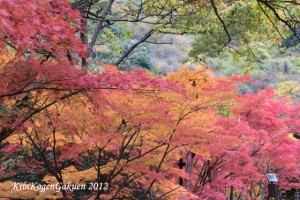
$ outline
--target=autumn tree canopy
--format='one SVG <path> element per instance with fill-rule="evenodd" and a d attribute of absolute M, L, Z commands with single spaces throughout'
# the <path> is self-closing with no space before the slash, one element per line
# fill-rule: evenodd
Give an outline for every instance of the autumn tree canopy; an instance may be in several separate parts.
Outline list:
<path fill-rule="evenodd" d="M 145 42 L 154 33 L 171 33 L 178 34 L 188 31 L 203 31 L 202 40 L 206 47 L 215 48 L 214 43 L 222 48 L 233 48 L 235 42 L 243 43 L 252 38 L 253 30 L 262 31 L 271 25 L 278 30 L 281 26 L 293 32 L 297 24 L 298 3 L 293 1 L 245 1 L 241 2 L 203 1 L 143 1 L 139 2 L 105 1 L 77 1 L 45 0 L 28 2 L 24 0 L 5 0 L 0 2 L 0 164 L 0 199 L 172 199 L 176 198 L 193 199 L 220 199 L 233 198 L 255 199 L 266 195 L 267 182 L 264 175 L 270 172 L 278 174 L 280 191 L 300 188 L 300 174 L 299 141 L 292 136 L 299 131 L 299 105 L 294 105 L 287 96 L 280 96 L 272 89 L 262 90 L 255 94 L 238 94 L 237 87 L 252 80 L 250 75 L 242 76 L 234 74 L 229 77 L 220 77 L 207 67 L 200 67 L 196 70 L 183 69 L 161 77 L 140 70 L 120 71 L 117 67 L 141 42 Z M 114 65 L 101 63 L 101 72 L 87 68 L 100 32 L 117 22 L 144 23 L 152 24 L 149 32 L 142 40 L 125 50 Z M 178 169 L 178 160 L 185 157 L 188 151 L 196 154 L 187 171 Z M 234 23 L 245 24 L 254 14 L 260 12 L 259 18 L 236 30 Z M 89 35 L 90 20 L 97 20 L 93 35 Z M 244 9 L 247 18 L 233 16 L 242 13 L 237 9 Z M 184 185 L 179 185 L 178 178 L 184 178 Z"/>

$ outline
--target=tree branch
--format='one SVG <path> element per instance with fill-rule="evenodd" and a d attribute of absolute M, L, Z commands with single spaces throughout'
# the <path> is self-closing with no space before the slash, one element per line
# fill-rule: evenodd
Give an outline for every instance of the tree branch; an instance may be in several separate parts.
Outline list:
<path fill-rule="evenodd" d="M 98 36 L 100 32 L 103 28 L 103 25 L 108 14 L 111 9 L 112 5 L 114 2 L 114 0 L 109 0 L 107 3 L 107 4 L 102 16 L 100 17 L 104 20 L 100 20 L 98 23 L 91 40 L 89 44 L 88 45 L 89 54 L 93 53 L 92 52 L 92 49 L 96 42 Z M 87 12 L 87 16 L 88 18 L 88 14 Z"/>
<path fill-rule="evenodd" d="M 231 36 L 226 26 L 224 21 L 223 20 L 220 16 L 216 7 L 214 3 L 214 0 L 210 0 L 211 4 L 213 8 L 214 12 L 218 19 L 221 23 L 223 27 L 224 31 L 225 31 L 228 38 L 228 41 L 227 42 L 222 49 L 231 42 L 232 38 L 231 40 Z"/>
<path fill-rule="evenodd" d="M 282 18 L 280 16 L 276 11 L 275 8 L 272 7 L 268 2 L 268 1 L 261 0 L 257 0 L 257 1 L 262 3 L 271 10 L 277 19 L 285 24 L 293 33 L 300 42 L 300 38 L 297 33 L 294 27 L 292 27 L 292 26 L 289 22 L 289 21 Z"/>
<path fill-rule="evenodd" d="M 148 31 L 139 41 L 134 44 L 119 58 L 115 63 L 116 66 L 120 65 L 123 60 L 127 57 L 128 57 L 129 54 L 139 45 L 144 42 L 153 34 L 155 30 L 153 29 L 152 29 Z"/>

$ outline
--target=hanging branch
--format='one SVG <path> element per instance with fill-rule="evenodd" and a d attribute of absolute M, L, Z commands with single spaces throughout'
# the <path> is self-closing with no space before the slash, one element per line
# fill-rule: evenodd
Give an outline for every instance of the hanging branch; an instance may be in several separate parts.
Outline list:
<path fill-rule="evenodd" d="M 232 39 L 230 34 L 225 23 L 222 18 L 221 18 L 215 5 L 214 0 L 210 0 L 211 4 L 213 8 L 214 12 L 218 19 L 221 23 L 226 34 L 228 38 L 228 40 L 226 44 L 224 44 L 224 46 L 219 50 L 221 51 L 230 43 Z"/>
<path fill-rule="evenodd" d="M 129 54 L 140 44 L 144 42 L 153 34 L 155 30 L 153 29 L 152 29 L 148 31 L 139 41 L 134 44 L 119 58 L 115 63 L 116 66 L 120 65 L 123 60 L 127 57 L 128 57 Z"/>
<path fill-rule="evenodd" d="M 261 5 L 261 4 L 259 1 L 257 2 L 264 15 L 266 16 L 271 23 L 272 25 L 278 33 L 282 39 L 285 39 L 279 30 L 279 29 L 271 19 L 270 16 L 269 16 Z"/>
<path fill-rule="evenodd" d="M 282 22 L 292 31 L 296 38 L 300 41 L 300 38 L 297 33 L 294 27 L 292 27 L 292 26 L 289 22 L 289 20 L 286 20 L 281 17 L 280 16 L 276 11 L 275 8 L 272 7 L 268 2 L 269 1 L 259 0 L 257 1 L 262 3 L 271 10 L 277 19 Z"/>

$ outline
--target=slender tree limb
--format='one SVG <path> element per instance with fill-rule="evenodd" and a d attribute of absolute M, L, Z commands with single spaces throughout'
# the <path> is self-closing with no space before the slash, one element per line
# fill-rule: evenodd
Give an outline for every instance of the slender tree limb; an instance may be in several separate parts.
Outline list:
<path fill-rule="evenodd" d="M 104 21 L 108 14 L 111 9 L 112 6 L 114 2 L 114 0 L 108 0 L 107 4 L 102 16 L 101 15 L 101 19 L 105 19 L 100 21 L 99 21 L 94 32 L 91 40 L 89 44 L 88 45 L 88 49 L 90 55 L 92 53 L 92 49 L 95 44 L 99 34 L 103 28 L 104 22 L 106 21 Z M 87 12 L 87 16 L 88 18 L 88 14 Z"/>
<path fill-rule="evenodd" d="M 260 8 L 264 14 L 268 19 L 271 23 L 272 25 L 278 33 L 282 39 L 285 39 L 279 30 L 279 29 L 271 19 L 270 16 L 269 16 L 261 5 L 261 4 L 259 1 L 257 2 Z"/>
<path fill-rule="evenodd" d="M 116 66 L 120 65 L 123 60 L 127 57 L 128 57 L 129 54 L 139 45 L 147 40 L 155 31 L 156 30 L 152 29 L 150 30 L 137 42 L 130 47 L 118 60 L 114 63 Z"/>
<path fill-rule="evenodd" d="M 292 26 L 289 22 L 289 21 L 284 19 L 281 17 L 280 16 L 276 11 L 275 8 L 274 8 L 270 5 L 268 1 L 262 0 L 257 0 L 257 1 L 262 3 L 271 10 L 277 19 L 282 22 L 292 31 L 296 38 L 300 41 L 300 38 L 297 33 L 294 27 L 292 27 Z"/>
<path fill-rule="evenodd" d="M 228 40 L 226 44 L 225 44 L 223 48 L 230 43 L 232 39 L 230 34 L 225 23 L 221 17 L 220 16 L 217 9 L 215 4 L 214 1 L 215 0 L 210 0 L 211 4 L 213 8 L 214 12 L 218 19 L 221 23 L 226 34 L 228 38 Z"/>

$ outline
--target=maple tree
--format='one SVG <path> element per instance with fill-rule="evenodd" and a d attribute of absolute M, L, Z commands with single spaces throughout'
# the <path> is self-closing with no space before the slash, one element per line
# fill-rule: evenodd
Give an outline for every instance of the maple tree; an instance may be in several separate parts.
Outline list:
<path fill-rule="evenodd" d="M 209 137 L 207 148 L 211 150 L 210 157 L 198 156 L 198 160 L 195 163 L 195 175 L 198 175 L 190 183 L 194 191 L 201 191 L 204 199 L 204 197 L 215 197 L 217 194 L 220 198 L 231 197 L 253 199 L 261 197 L 266 190 L 265 174 L 271 172 L 276 172 L 279 179 L 280 188 L 288 190 L 297 186 L 299 178 L 298 172 L 299 166 L 299 160 L 297 153 L 299 146 L 297 140 L 288 137 L 288 134 L 293 132 L 298 129 L 299 119 L 294 117 L 300 107 L 290 107 L 286 99 L 277 99 L 276 94 L 271 90 L 265 90 L 256 95 L 249 94 L 238 96 L 235 104 L 231 110 L 236 118 L 219 118 L 216 124 L 219 128 L 216 133 L 219 135 L 217 142 L 214 138 Z M 220 149 L 219 145 L 220 141 L 222 145 Z M 231 185 L 231 190 L 227 189 Z"/>
<path fill-rule="evenodd" d="M 206 74 L 212 73 L 205 69 L 201 71 L 191 72 L 187 70 L 169 75 L 167 79 L 182 85 L 181 89 L 160 91 L 142 90 L 129 93 L 124 90 L 111 90 L 84 92 L 73 98 L 58 102 L 55 107 L 50 108 L 32 118 L 16 136 L 10 138 L 11 145 L 22 142 L 27 149 L 35 152 L 35 157 L 48 173 L 42 180 L 49 184 L 59 182 L 85 183 L 97 180 L 99 184 L 106 181 L 109 183 L 109 190 L 97 193 L 103 198 L 129 198 L 134 195 L 140 198 L 149 198 L 148 190 L 158 197 L 169 193 L 170 188 L 174 189 L 173 195 L 195 197 L 199 195 L 205 199 L 209 194 L 211 198 L 222 198 L 227 187 L 234 186 L 236 190 L 257 184 L 263 179 L 266 167 L 281 164 L 282 160 L 277 160 L 283 149 L 278 145 L 277 152 L 273 152 L 268 148 L 262 152 L 263 158 L 252 154 L 258 154 L 256 149 L 271 143 L 275 139 L 288 145 L 283 147 L 293 159 L 292 167 L 281 175 L 297 178 L 297 150 L 296 142 L 286 136 L 289 131 L 281 132 L 285 124 L 275 121 L 280 111 L 288 111 L 287 107 L 277 105 L 285 105 L 284 100 L 276 101 L 274 106 L 267 105 L 275 98 L 274 93 L 266 91 L 259 95 L 237 97 L 234 92 L 236 80 L 241 78 L 234 77 L 229 81 L 212 77 Z M 200 167 L 210 169 L 200 176 L 185 176 L 183 172 L 177 169 L 177 162 L 179 158 L 179 150 L 184 152 L 188 149 L 196 153 L 194 170 Z M 267 106 L 261 108 L 264 113 L 275 107 L 279 109 L 270 120 L 264 120 L 268 126 L 269 121 L 279 123 L 278 127 L 271 127 L 260 124 L 262 120 L 255 115 L 253 109 L 260 100 L 262 105 Z M 191 190 L 178 189 L 177 183 L 178 176 L 182 176 L 191 182 Z M 297 119 L 297 115 L 285 119 L 289 124 L 298 125 L 292 119 Z M 273 138 L 272 131 L 280 131 L 280 138 Z M 56 191 L 48 191 L 49 197 L 57 197 Z M 231 116 L 230 110 L 241 119 L 224 117 Z M 254 162 L 259 162 L 258 169 L 251 167 Z M 251 119 L 255 120 L 249 126 L 246 122 Z M 289 188 L 289 182 L 281 183 Z M 264 136 L 270 130 L 270 137 Z M 236 97 L 236 105 L 231 105 Z M 253 118 L 246 119 L 247 114 Z M 208 184 L 212 189 L 205 188 Z M 252 104 L 246 101 L 252 99 Z M 3 153 L 8 152 L 5 147 Z M 237 166 L 232 168 L 234 162 Z M 66 192 L 65 196 L 71 195 Z M 182 92 L 184 87 L 186 92 Z M 225 177 L 229 179 L 222 180 Z"/>
<path fill-rule="evenodd" d="M 210 69 L 204 68 L 194 71 L 185 69 L 169 74 L 165 77 L 155 77 L 143 71 L 122 72 L 111 66 L 103 64 L 103 73 L 93 72 L 88 73 L 76 65 L 76 59 L 84 56 L 86 48 L 81 39 L 76 36 L 76 31 L 80 29 L 81 16 L 78 11 L 74 11 L 66 1 L 41 1 L 29 3 L 25 1 L 1 1 L 0 24 L 1 39 L 0 72 L 0 129 L 0 198 L 34 198 L 71 199 L 75 197 L 86 199 L 154 199 L 169 199 L 174 197 L 212 199 L 223 199 L 227 196 L 241 196 L 255 198 L 265 191 L 266 182 L 264 176 L 266 172 L 276 172 L 281 180 L 279 184 L 282 189 L 288 189 L 299 186 L 299 169 L 300 161 L 297 155 L 299 148 L 298 141 L 288 136 L 299 129 L 299 107 L 292 105 L 286 97 L 278 98 L 273 90 L 264 90 L 257 94 L 240 95 L 236 92 L 237 84 L 250 80 L 249 76 L 241 77 L 235 75 L 229 78 L 216 77 Z M 92 189 L 78 190 L 48 188 L 44 192 L 25 189 L 18 191 L 13 190 L 13 184 L 25 181 L 43 184 L 82 184 L 93 185 Z M 178 169 L 177 163 L 181 153 L 194 152 L 196 155 L 193 161 L 192 172 L 188 173 Z M 184 177 L 185 187 L 178 185 L 178 177 Z M 36 15 L 32 23 L 26 23 Z"/>

